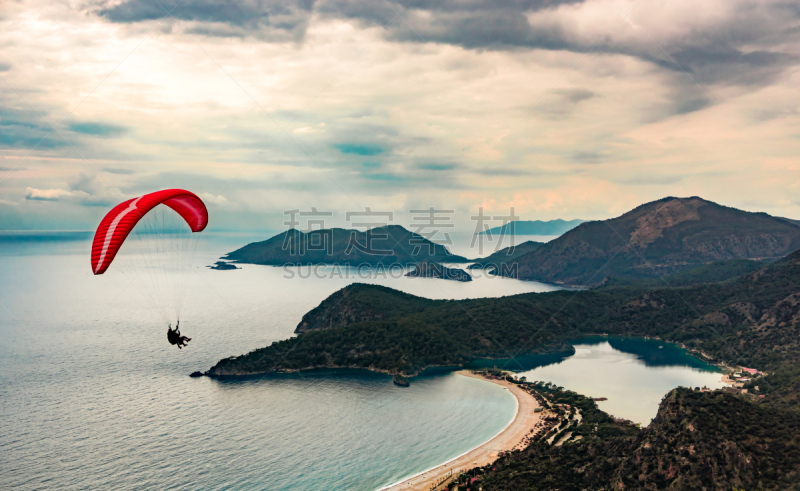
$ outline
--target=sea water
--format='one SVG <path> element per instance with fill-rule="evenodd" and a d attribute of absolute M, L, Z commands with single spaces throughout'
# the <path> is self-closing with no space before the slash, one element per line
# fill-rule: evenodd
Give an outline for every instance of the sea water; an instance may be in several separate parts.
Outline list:
<path fill-rule="evenodd" d="M 121 274 L 112 268 L 103 276 L 93 276 L 89 263 L 90 232 L 1 233 L 0 238 L 0 469 L 4 489 L 298 489 L 377 489 L 444 462 L 490 439 L 513 419 L 515 403 L 509 392 L 492 384 L 448 373 L 415 378 L 410 388 L 395 387 L 388 376 L 361 371 L 325 371 L 227 381 L 188 378 L 189 372 L 207 369 L 221 358 L 241 354 L 291 336 L 302 315 L 338 289 L 355 281 L 380 284 L 430 298 L 472 298 L 554 290 L 550 285 L 481 276 L 469 283 L 376 274 L 360 277 L 323 270 L 304 279 L 302 270 L 246 265 L 236 271 L 215 271 L 205 268 L 222 255 L 264 235 L 204 233 L 198 243 L 181 318 L 181 331 L 194 339 L 183 351 L 167 344 L 164 323 L 148 304 L 147 279 Z M 527 378 L 553 381 L 579 392 L 610 398 L 604 408 L 635 419 L 628 410 L 635 397 L 646 401 L 639 420 L 655 414 L 655 407 L 670 387 L 694 384 L 697 367 L 674 365 L 675 372 L 649 371 L 640 357 L 599 344 L 587 345 L 576 356 Z M 588 369 L 597 377 L 615 381 L 617 393 L 602 384 L 580 384 Z M 610 370 L 619 363 L 635 366 L 623 377 Z M 585 364 L 572 370 L 570 360 Z"/>
<path fill-rule="evenodd" d="M 410 388 L 395 387 L 389 376 L 361 371 L 318 372 L 227 381 L 187 377 L 193 370 L 205 371 L 221 358 L 237 355 L 291 336 L 304 314 L 333 292 L 354 281 L 382 284 L 432 298 L 465 298 L 554 289 L 544 285 L 499 279 L 478 279 L 470 284 L 384 275 L 363 278 L 332 276 L 292 278 L 281 268 L 246 265 L 235 271 L 214 271 L 205 267 L 227 252 L 264 236 L 206 234 L 198 245 L 181 320 L 181 333 L 194 338 L 183 351 L 167 343 L 164 323 L 141 290 L 149 285 L 145 275 L 135 278 L 110 268 L 104 276 L 93 276 L 89 263 L 90 233 L 3 233 L 0 241 L 0 489 L 167 489 L 374 490 L 435 466 L 487 441 L 512 420 L 516 405 L 512 395 L 498 386 L 453 374 L 417 377 Z"/>

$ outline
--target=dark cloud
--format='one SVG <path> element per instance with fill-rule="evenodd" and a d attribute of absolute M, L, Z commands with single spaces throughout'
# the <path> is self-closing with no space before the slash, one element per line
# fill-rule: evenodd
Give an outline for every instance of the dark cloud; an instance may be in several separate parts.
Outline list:
<path fill-rule="evenodd" d="M 459 167 L 459 165 L 455 163 L 425 163 L 417 164 L 416 167 L 422 170 L 441 171 L 446 171 L 453 170 Z"/>
<path fill-rule="evenodd" d="M 797 63 L 798 59 L 793 55 L 768 51 L 757 51 L 743 52 L 726 42 L 715 40 L 700 46 L 676 46 L 671 48 L 674 52 L 657 57 L 641 53 L 642 58 L 652 62 L 664 68 L 684 74 L 694 82 L 702 85 L 711 84 L 750 86 L 760 86 L 770 83 L 782 73 L 786 67 Z"/>
<path fill-rule="evenodd" d="M 530 45 L 537 36 L 530 28 L 523 14 L 566 4 L 580 3 L 584 0 L 516 0 L 500 4 L 486 0 L 457 1 L 413 0 L 409 2 L 402 0 L 188 0 L 128 0 L 115 4 L 107 2 L 94 11 L 100 16 L 115 23 L 130 23 L 155 20 L 172 19 L 197 22 L 190 31 L 215 36 L 253 36 L 274 41 L 303 40 L 313 11 L 327 17 L 352 19 L 366 26 L 380 25 L 387 28 L 390 38 L 403 41 L 430 41 L 461 45 L 471 48 L 504 48 Z M 428 24 L 421 22 L 419 17 L 431 17 Z"/>
<path fill-rule="evenodd" d="M 496 177 L 518 177 L 531 175 L 533 172 L 527 169 L 511 168 L 483 167 L 472 168 L 472 172 L 481 175 Z"/>
<path fill-rule="evenodd" d="M 46 124 L 42 122 L 40 117 L 35 112 L 3 108 L 0 107 L 0 147 L 21 148 L 55 149 L 67 146 L 66 142 L 62 139 Z"/>
<path fill-rule="evenodd" d="M 563 97 L 567 101 L 573 103 L 578 103 L 585 100 L 589 99 L 595 96 L 596 94 L 590 90 L 577 88 L 570 89 L 562 89 L 554 90 L 553 92 Z"/>
<path fill-rule="evenodd" d="M 775 106 L 777 107 L 763 108 L 752 113 L 751 119 L 756 121 L 763 122 L 786 117 L 794 117 L 800 114 L 798 107 L 791 107 Z"/>
<path fill-rule="evenodd" d="M 701 97 L 677 98 L 674 107 L 674 114 L 686 114 L 698 111 L 710 106 L 713 101 L 709 98 L 705 96 L 699 96 Z"/>
<path fill-rule="evenodd" d="M 272 41 L 301 41 L 305 35 L 314 1 L 310 0 L 283 1 L 279 0 L 243 0 L 235 1 L 213 0 L 129 0 L 118 4 L 100 8 L 95 12 L 100 16 L 117 23 L 129 23 L 170 18 L 185 21 L 193 21 L 198 24 L 189 28 L 190 32 L 213 36 L 236 37 L 249 35 Z"/>
<path fill-rule="evenodd" d="M 11 65 L 8 65 L 10 64 L 0 62 L 0 72 L 5 72 L 10 70 L 11 69 Z"/>
<path fill-rule="evenodd" d="M 116 168 L 104 167 L 102 170 L 109 173 L 113 174 L 124 175 L 129 175 L 134 174 L 137 172 L 135 170 L 123 168 Z"/>
<path fill-rule="evenodd" d="M 702 110 L 713 105 L 715 101 L 709 96 L 707 90 L 702 86 L 689 79 L 685 74 L 671 73 L 666 79 L 667 91 L 665 99 L 654 103 L 644 111 L 642 123 L 648 124 L 660 121 L 673 116 L 688 114 Z"/>
<path fill-rule="evenodd" d="M 351 154 L 363 156 L 374 156 L 382 154 L 387 150 L 382 145 L 367 143 L 339 143 L 332 146 L 344 154 Z"/>
<path fill-rule="evenodd" d="M 631 35 L 615 37 L 612 31 L 604 38 L 581 32 L 564 11 L 545 20 L 528 21 L 531 14 L 565 5 L 584 3 L 583 0 L 516 0 L 505 2 L 482 0 L 281 0 L 126 0 L 117 4 L 107 3 L 95 12 L 111 22 L 128 23 L 168 18 L 168 11 L 173 19 L 191 21 L 189 31 L 211 36 L 251 36 L 270 41 L 302 41 L 312 16 L 351 20 L 363 26 L 381 26 L 387 39 L 412 43 L 442 43 L 480 50 L 507 50 L 538 49 L 632 56 L 691 79 L 693 83 L 753 87 L 770 85 L 789 67 L 798 63 L 797 56 L 786 51 L 800 36 L 797 26 L 800 10 L 793 2 L 730 4 L 716 24 L 709 24 L 674 38 L 658 38 L 645 26 L 641 26 Z M 556 94 L 562 98 L 563 106 L 545 105 L 541 112 L 546 118 L 559 119 L 569 116 L 572 106 L 592 97 L 591 91 Z M 683 114 L 703 109 L 713 103 L 707 96 L 688 98 L 675 92 L 677 97 L 667 114 Z"/>
<path fill-rule="evenodd" d="M 88 194 L 92 195 L 97 192 L 97 187 L 95 183 L 95 177 L 85 174 L 79 174 L 74 180 L 70 182 L 69 187 L 70 191 L 81 191 Z"/>
<path fill-rule="evenodd" d="M 561 120 L 571 116 L 581 102 L 596 97 L 595 93 L 589 90 L 580 88 L 562 89 L 550 90 L 544 98 L 533 108 L 533 112 L 546 119 L 555 120 Z"/>
<path fill-rule="evenodd" d="M 34 196 L 28 195 L 24 198 L 27 200 L 38 201 L 58 201 L 57 197 L 50 198 L 46 197 Z"/>
<path fill-rule="evenodd" d="M 87 135 L 108 138 L 120 136 L 126 132 L 127 128 L 121 126 L 110 124 L 95 122 L 83 122 L 81 123 L 73 123 L 68 125 L 68 129 L 73 132 Z"/>
<path fill-rule="evenodd" d="M 571 155 L 570 160 L 577 163 L 586 164 L 594 164 L 601 163 L 605 161 L 609 158 L 609 154 L 605 152 L 595 151 L 578 151 Z"/>

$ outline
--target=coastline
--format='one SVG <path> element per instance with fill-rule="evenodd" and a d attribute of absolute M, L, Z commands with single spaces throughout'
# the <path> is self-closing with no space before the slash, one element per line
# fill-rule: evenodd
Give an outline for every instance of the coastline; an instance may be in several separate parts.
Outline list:
<path fill-rule="evenodd" d="M 534 410 L 539 407 L 538 402 L 529 394 L 524 391 L 515 384 L 502 380 L 490 380 L 467 371 L 458 371 L 457 374 L 496 384 L 506 388 L 515 397 L 517 406 L 514 417 L 509 424 L 493 437 L 479 446 L 468 451 L 443 463 L 407 478 L 402 481 L 379 489 L 379 491 L 422 490 L 429 491 L 434 484 L 439 482 L 451 473 L 455 475 L 462 471 L 492 463 L 497 459 L 499 452 L 511 450 L 521 443 L 530 432 L 533 427 L 540 421 L 543 413 L 535 413 Z"/>

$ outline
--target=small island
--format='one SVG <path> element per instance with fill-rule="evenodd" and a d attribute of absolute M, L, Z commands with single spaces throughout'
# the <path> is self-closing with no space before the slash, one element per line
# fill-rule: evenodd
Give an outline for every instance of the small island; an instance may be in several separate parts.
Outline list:
<path fill-rule="evenodd" d="M 455 268 L 448 268 L 438 263 L 426 260 L 417 264 L 414 270 L 404 275 L 407 277 L 415 277 L 434 278 L 458 281 L 463 282 L 469 282 L 473 280 L 471 276 L 465 271 Z"/>
<path fill-rule="evenodd" d="M 212 266 L 206 266 L 209 268 L 215 270 L 231 270 L 242 269 L 231 263 L 223 261 L 218 261 Z"/>
<path fill-rule="evenodd" d="M 372 267 L 398 265 L 412 265 L 424 260 L 451 263 L 469 263 L 467 258 L 453 254 L 444 246 L 431 241 L 398 225 L 390 225 L 375 228 L 365 231 L 337 228 L 313 230 L 307 232 L 291 229 L 264 241 L 249 244 L 226 255 L 223 259 L 240 263 L 278 266 L 293 265 L 298 266 L 322 264 L 335 264 L 356 267 L 367 266 Z"/>
<path fill-rule="evenodd" d="M 393 377 L 393 383 L 398 386 L 403 387 L 410 387 L 410 382 L 406 378 L 399 374 L 395 374 Z"/>

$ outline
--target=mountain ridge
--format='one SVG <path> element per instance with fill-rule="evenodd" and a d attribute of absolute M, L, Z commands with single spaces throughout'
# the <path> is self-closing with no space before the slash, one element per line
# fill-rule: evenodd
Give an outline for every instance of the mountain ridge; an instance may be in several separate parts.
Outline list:
<path fill-rule="evenodd" d="M 790 221 L 763 213 L 748 212 L 720 205 L 695 196 L 688 198 L 669 197 L 641 205 L 618 217 L 607 220 L 585 222 L 539 248 L 515 259 L 517 269 L 505 268 L 520 279 L 575 286 L 590 286 L 600 284 L 608 277 L 637 278 L 652 278 L 675 273 L 694 266 L 730 259 L 776 259 L 800 248 L 800 227 Z"/>

